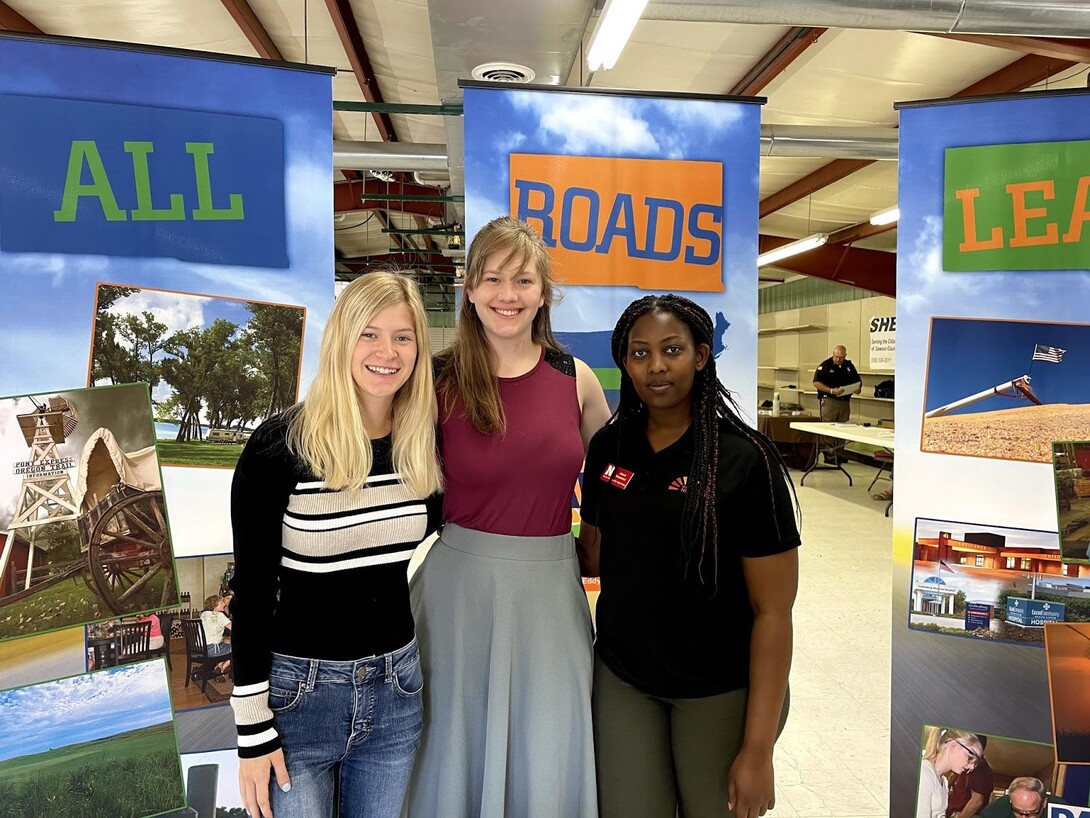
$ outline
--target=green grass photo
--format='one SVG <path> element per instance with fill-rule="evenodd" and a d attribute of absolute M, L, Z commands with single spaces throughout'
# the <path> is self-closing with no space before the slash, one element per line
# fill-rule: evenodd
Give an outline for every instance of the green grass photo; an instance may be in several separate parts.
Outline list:
<path fill-rule="evenodd" d="M 0 818 L 31 816 L 38 818 L 134 818 L 153 815 L 181 807 L 186 802 L 164 663 L 152 661 L 0 692 Z"/>

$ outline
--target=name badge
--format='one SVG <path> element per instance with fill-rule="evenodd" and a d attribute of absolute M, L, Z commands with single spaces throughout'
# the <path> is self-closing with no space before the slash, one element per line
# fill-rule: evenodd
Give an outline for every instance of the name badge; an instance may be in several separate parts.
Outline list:
<path fill-rule="evenodd" d="M 619 488 L 626 489 L 634 474 L 633 472 L 614 465 L 615 464 L 608 464 L 600 476 L 601 480 Z"/>

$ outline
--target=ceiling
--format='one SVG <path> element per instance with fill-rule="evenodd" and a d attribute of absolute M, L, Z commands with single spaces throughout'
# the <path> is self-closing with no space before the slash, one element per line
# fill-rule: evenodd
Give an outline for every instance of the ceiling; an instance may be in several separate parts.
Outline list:
<path fill-rule="evenodd" d="M 448 301 L 455 261 L 445 231 L 461 219 L 462 133 L 460 116 L 419 113 L 403 106 L 445 106 L 448 113 L 460 104 L 459 80 L 481 63 L 499 61 L 527 65 L 541 85 L 766 96 L 762 119 L 766 125 L 889 130 L 897 126 L 894 102 L 959 95 L 1086 87 L 1090 64 L 1090 5 L 1082 0 L 781 0 L 651 1 L 614 69 L 588 74 L 581 56 L 599 12 L 593 0 L 0 0 L 0 29 L 137 43 L 337 67 L 333 88 L 335 104 L 378 102 L 393 106 L 388 112 L 334 110 L 334 139 L 356 142 L 399 142 L 447 157 L 447 169 L 435 175 L 395 171 L 391 185 L 372 177 L 358 160 L 334 173 L 337 269 L 343 275 L 386 263 L 424 267 L 435 309 Z M 870 228 L 869 215 L 897 203 L 897 162 L 823 156 L 777 155 L 775 143 L 760 163 L 761 249 L 820 231 L 834 234 L 826 246 L 760 271 L 766 281 L 800 273 L 851 283 L 893 295 L 896 230 Z M 393 192 L 437 198 L 433 200 L 367 199 Z M 959 34 L 913 33 L 899 29 Z"/>

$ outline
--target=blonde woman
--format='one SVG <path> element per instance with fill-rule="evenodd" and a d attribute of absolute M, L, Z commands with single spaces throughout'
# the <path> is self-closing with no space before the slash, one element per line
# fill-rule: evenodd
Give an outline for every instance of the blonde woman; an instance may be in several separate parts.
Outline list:
<path fill-rule="evenodd" d="M 505 216 L 487 224 L 474 238 L 468 253 L 465 294 L 452 348 L 440 355 L 438 383 L 442 455 L 447 484 L 443 532 L 412 581 L 412 597 L 427 682 L 424 738 L 406 805 L 410 818 L 558 818 L 593 818 L 597 813 L 590 701 L 592 668 L 591 625 L 572 538 L 571 499 L 588 440 L 610 415 L 602 389 L 588 365 L 563 352 L 552 333 L 549 311 L 556 295 L 549 257 L 541 238 L 527 225 Z"/>
<path fill-rule="evenodd" d="M 440 477 L 435 446 L 436 405 L 423 301 L 413 280 L 391 273 L 372 273 L 351 284 L 337 299 L 324 332 L 316 376 L 305 401 L 262 424 L 250 438 L 236 467 L 232 492 L 235 574 L 231 581 L 235 685 L 231 700 L 239 735 L 240 783 L 246 810 L 256 818 L 322 818 L 334 815 L 335 764 L 341 816 L 398 816 L 422 727 L 422 678 L 405 573 L 413 550 L 438 523 Z"/>
<path fill-rule="evenodd" d="M 926 727 L 924 734 L 924 744 L 916 810 L 916 818 L 945 818 L 949 786 L 947 777 L 949 773 L 960 774 L 975 767 L 984 754 L 982 744 L 977 735 L 966 731 L 939 727 Z"/>

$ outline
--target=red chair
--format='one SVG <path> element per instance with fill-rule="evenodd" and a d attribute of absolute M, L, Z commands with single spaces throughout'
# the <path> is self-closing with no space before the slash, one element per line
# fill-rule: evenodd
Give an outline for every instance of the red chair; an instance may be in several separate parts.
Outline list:
<path fill-rule="evenodd" d="M 880 463 L 877 471 L 868 488 L 868 492 L 872 489 L 875 483 L 882 477 L 883 473 L 887 471 L 892 475 L 894 453 L 886 449 L 878 449 L 870 455 Z M 884 479 L 891 479 L 891 477 Z"/>

